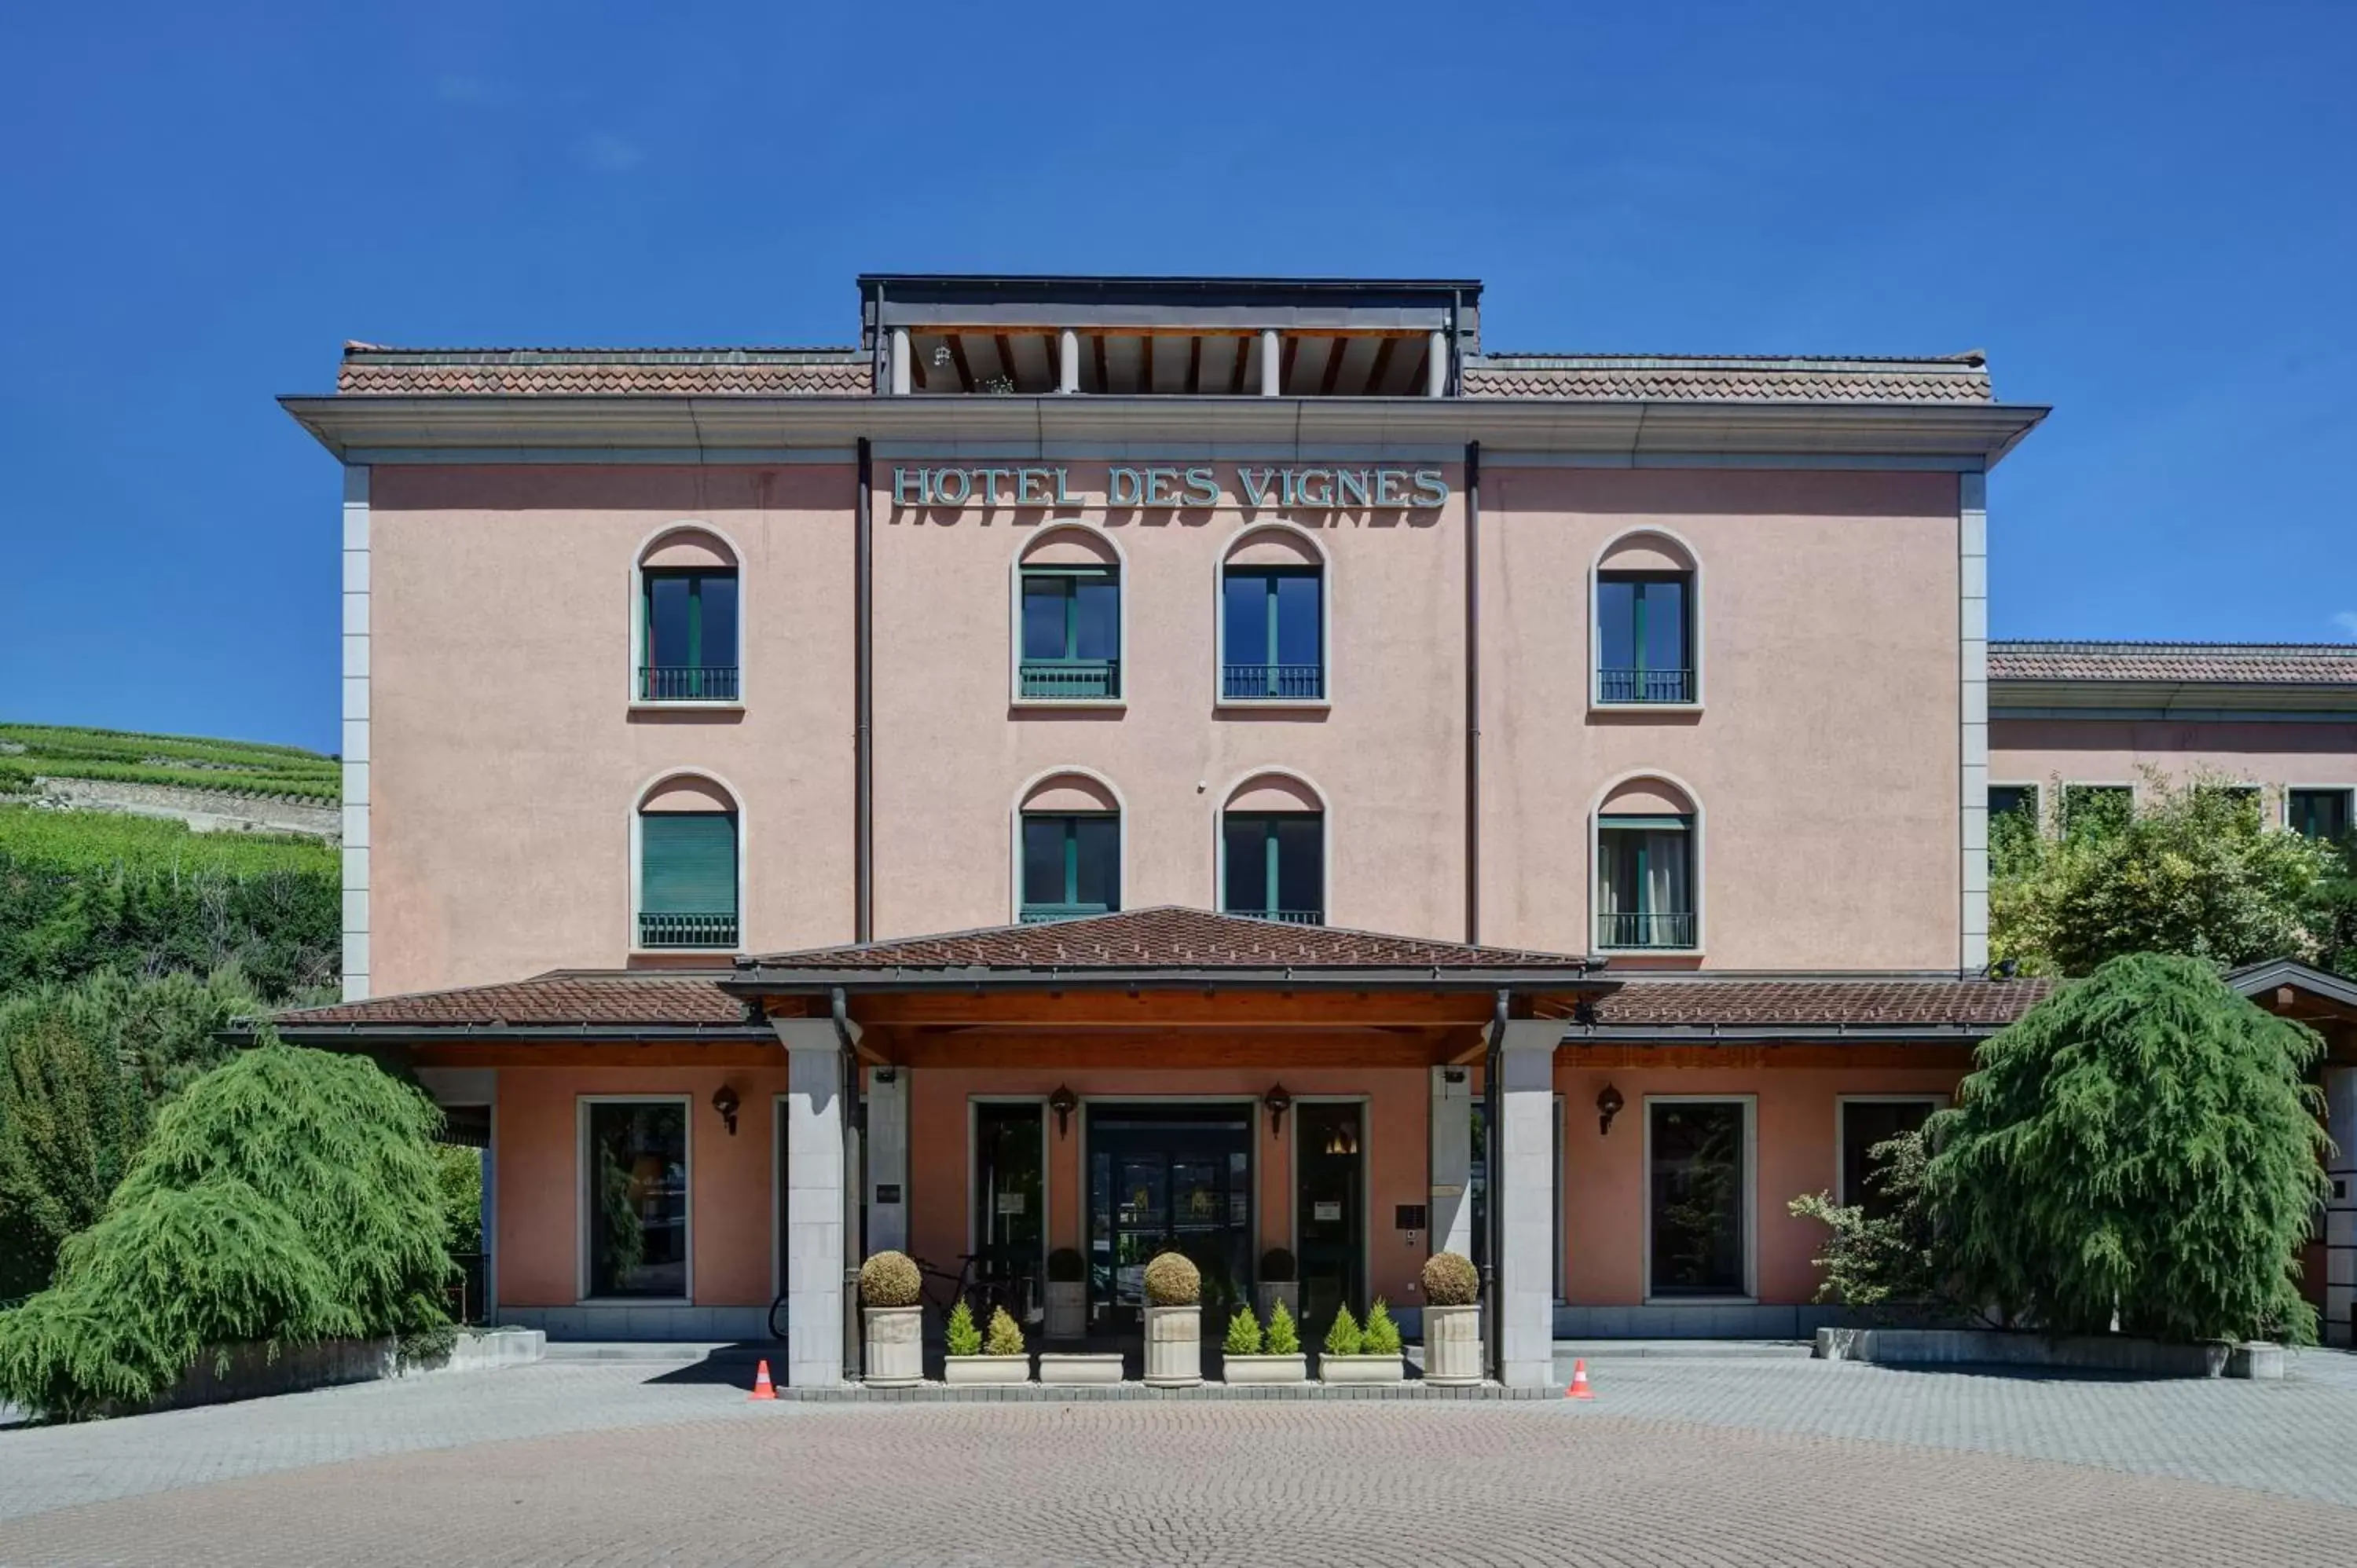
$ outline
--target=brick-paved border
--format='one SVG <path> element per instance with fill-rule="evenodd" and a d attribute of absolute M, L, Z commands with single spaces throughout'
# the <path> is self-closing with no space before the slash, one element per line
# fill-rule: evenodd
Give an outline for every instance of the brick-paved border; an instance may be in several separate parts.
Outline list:
<path fill-rule="evenodd" d="M 929 1382 L 908 1388 L 868 1388 L 862 1386 L 777 1388 L 779 1402 L 829 1404 L 1110 1402 L 1149 1401 L 1213 1402 L 1232 1401 L 1423 1401 L 1526 1402 L 1565 1398 L 1563 1384 L 1512 1389 L 1493 1383 L 1458 1387 L 1407 1381 L 1394 1385 L 1323 1385 L 1314 1381 L 1298 1384 L 1236 1385 L 1210 1381 L 1188 1387 L 1161 1387 L 1135 1382 L 1100 1385 L 1044 1385 L 1039 1383 L 957 1386 Z"/>

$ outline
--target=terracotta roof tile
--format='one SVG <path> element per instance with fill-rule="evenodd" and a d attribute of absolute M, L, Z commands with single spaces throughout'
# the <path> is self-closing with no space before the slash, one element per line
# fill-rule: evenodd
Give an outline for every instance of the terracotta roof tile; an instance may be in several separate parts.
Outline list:
<path fill-rule="evenodd" d="M 1461 378 L 1468 397 L 1547 398 L 1601 401 L 1649 401 L 1951 403 L 1990 403 L 1994 394 L 1985 363 L 1978 355 L 1932 360 L 1498 355 L 1469 361 Z"/>
<path fill-rule="evenodd" d="M 1620 990 L 1597 999 L 1597 1023 L 1612 1026 L 1752 1027 L 1793 1025 L 1855 1026 L 2001 1026 L 2011 1023 L 2053 990 L 2051 980 L 2023 979 L 2003 982 L 1932 977 L 1863 977 L 1838 979 L 1630 979 Z"/>
<path fill-rule="evenodd" d="M 1059 922 L 1008 926 L 766 956 L 758 961 L 762 970 L 990 969 L 1023 970 L 1167 967 L 1202 969 L 1333 968 L 1561 969 L 1577 973 L 1587 961 L 1574 955 L 1458 944 L 1329 927 L 1296 925 L 1175 907 L 1159 907 Z"/>
<path fill-rule="evenodd" d="M 872 390 L 870 365 L 852 350 L 623 350 L 563 349 L 416 350 L 350 345 L 339 372 L 338 392 L 345 395 L 450 394 L 511 395 L 865 395 Z"/>
<path fill-rule="evenodd" d="M 2357 685 L 2357 644 L 2257 644 L 2072 641 L 1992 641 L 1987 657 L 1991 681 L 2087 680 L 2129 682 Z"/>
<path fill-rule="evenodd" d="M 387 996 L 278 1013 L 272 1020 L 283 1029 L 351 1025 L 411 1025 L 459 1027 L 597 1026 L 728 1026 L 745 1023 L 743 1004 L 720 990 L 709 975 L 662 975 L 642 972 L 557 972 L 515 982 Z"/>

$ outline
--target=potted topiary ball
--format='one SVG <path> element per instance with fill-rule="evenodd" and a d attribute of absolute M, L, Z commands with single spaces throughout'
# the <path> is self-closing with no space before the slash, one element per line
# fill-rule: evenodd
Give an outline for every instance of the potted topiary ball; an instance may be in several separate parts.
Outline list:
<path fill-rule="evenodd" d="M 1231 1320 L 1223 1346 L 1222 1376 L 1229 1384 L 1299 1384 L 1308 1381 L 1307 1357 L 1302 1352 L 1292 1318 L 1281 1302 L 1276 1305 L 1266 1334 L 1250 1309 L 1239 1306 Z"/>
<path fill-rule="evenodd" d="M 1030 1362 L 1019 1326 L 1003 1306 L 994 1307 L 986 1335 L 975 1326 L 968 1303 L 959 1300 L 948 1323 L 944 1365 L 945 1382 L 952 1386 L 1022 1384 L 1029 1380 Z"/>
<path fill-rule="evenodd" d="M 870 1255 L 860 1270 L 860 1294 L 864 1308 L 865 1385 L 882 1388 L 912 1387 L 922 1381 L 921 1277 L 916 1262 L 902 1252 L 887 1250 Z"/>
<path fill-rule="evenodd" d="M 1405 1367 L 1401 1337 L 1383 1298 L 1375 1299 L 1363 1326 L 1352 1316 L 1347 1305 L 1340 1306 L 1329 1331 L 1319 1360 L 1319 1380 L 1326 1384 L 1387 1384 L 1404 1381 Z"/>
<path fill-rule="evenodd" d="M 1294 1254 L 1286 1248 L 1268 1249 L 1261 1257 L 1256 1294 L 1260 1316 L 1264 1320 L 1273 1318 L 1275 1307 L 1282 1303 L 1289 1315 L 1297 1316 L 1299 1306 L 1297 1262 Z"/>
<path fill-rule="evenodd" d="M 1177 1251 L 1166 1251 L 1151 1259 L 1145 1269 L 1145 1381 L 1150 1385 L 1168 1387 L 1190 1386 L 1201 1382 L 1200 1334 L 1200 1273 L 1194 1262 Z"/>
<path fill-rule="evenodd" d="M 1082 1339 L 1086 1331 L 1085 1260 L 1078 1250 L 1064 1246 L 1052 1251 L 1048 1259 L 1044 1335 L 1050 1340 Z"/>
<path fill-rule="evenodd" d="M 1478 1273 L 1469 1258 L 1446 1250 L 1430 1257 L 1422 1269 L 1425 1381 L 1442 1386 L 1471 1386 L 1482 1381 Z"/>

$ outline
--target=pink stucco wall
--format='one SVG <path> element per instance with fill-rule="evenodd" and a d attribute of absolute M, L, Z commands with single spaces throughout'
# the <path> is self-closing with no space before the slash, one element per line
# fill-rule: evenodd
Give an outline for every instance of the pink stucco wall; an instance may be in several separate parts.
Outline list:
<path fill-rule="evenodd" d="M 2140 768 L 2150 766 L 2180 779 L 2204 768 L 2232 780 L 2269 787 L 2357 786 L 2357 742 L 2347 722 L 2255 722 L 2083 719 L 1996 719 L 1991 721 L 1991 782 L 2050 786 L 2053 783 L 2141 783 Z"/>

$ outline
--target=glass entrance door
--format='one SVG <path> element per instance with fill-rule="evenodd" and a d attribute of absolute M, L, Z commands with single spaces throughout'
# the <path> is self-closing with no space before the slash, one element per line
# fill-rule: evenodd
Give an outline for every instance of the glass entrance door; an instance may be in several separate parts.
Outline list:
<path fill-rule="evenodd" d="M 974 1103 L 974 1235 L 976 1239 L 976 1278 L 1003 1286 L 1026 1320 L 1038 1316 L 1045 1302 L 1039 1283 L 1044 1263 L 1045 1210 L 1044 1106 L 1038 1101 Z"/>
<path fill-rule="evenodd" d="M 1233 1303 L 1248 1298 L 1252 1278 L 1252 1108 L 1247 1105 L 1092 1105 L 1088 1107 L 1090 1313 L 1092 1325 L 1110 1329 L 1135 1326 L 1144 1307 L 1144 1267 L 1156 1253 L 1175 1249 L 1189 1257 L 1202 1273 L 1205 1321 L 1223 1324 Z"/>
<path fill-rule="evenodd" d="M 1364 1171 L 1361 1104 L 1313 1102 L 1297 1105 L 1297 1248 L 1303 1322 L 1324 1328 L 1342 1304 L 1362 1316 L 1368 1305 L 1364 1294 Z"/>

